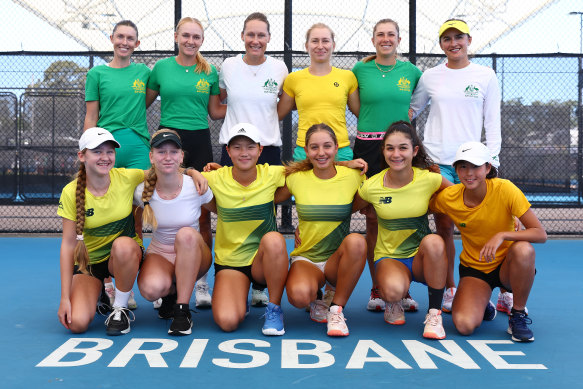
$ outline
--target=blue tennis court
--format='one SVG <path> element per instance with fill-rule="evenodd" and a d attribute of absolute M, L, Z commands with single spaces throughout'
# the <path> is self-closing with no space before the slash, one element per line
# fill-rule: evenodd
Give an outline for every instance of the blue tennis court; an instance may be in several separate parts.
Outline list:
<path fill-rule="evenodd" d="M 213 323 L 211 310 L 200 310 L 193 316 L 194 324 L 192 336 L 177 338 L 166 335 L 169 323 L 158 318 L 150 303 L 142 299 L 135 287 L 138 306 L 130 334 L 118 337 L 106 337 L 103 317 L 96 317 L 86 334 L 73 335 L 61 327 L 57 319 L 60 292 L 59 269 L 59 238 L 21 238 L 5 237 L 0 239 L 3 254 L 2 267 L 4 276 L 0 288 L 5 303 L 0 328 L 2 388 L 111 388 L 127 387 L 158 388 L 174 386 L 280 388 L 297 387 L 308 388 L 395 385 L 406 387 L 458 387 L 470 385 L 474 388 L 580 387 L 583 377 L 580 365 L 583 341 L 580 337 L 583 265 L 581 258 L 583 240 L 551 240 L 543 245 L 536 245 L 538 273 L 528 305 L 536 341 L 530 344 L 514 343 L 506 333 L 507 316 L 499 313 L 494 321 L 484 323 L 470 338 L 457 334 L 449 315 L 443 317 L 447 338 L 442 341 L 428 341 L 421 336 L 427 301 L 426 289 L 418 284 L 412 284 L 411 293 L 420 304 L 420 312 L 408 314 L 405 326 L 390 326 L 384 322 L 382 313 L 368 312 L 365 306 L 369 296 L 370 276 L 365 270 L 345 310 L 350 333 L 346 339 L 326 337 L 325 324 L 312 323 L 307 312 L 292 307 L 285 298 L 283 304 L 286 332 L 283 337 L 264 337 L 261 332 L 263 308 L 253 308 L 240 329 L 233 333 L 224 333 Z M 498 294 L 496 289 L 491 299 L 495 302 Z M 457 253 L 461 243 L 456 239 Z"/>

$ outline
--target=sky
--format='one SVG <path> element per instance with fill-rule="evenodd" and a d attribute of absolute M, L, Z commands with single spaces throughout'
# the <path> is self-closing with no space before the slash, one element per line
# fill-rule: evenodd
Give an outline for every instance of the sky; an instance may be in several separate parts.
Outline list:
<path fill-rule="evenodd" d="M 580 28 L 580 16 L 567 15 L 572 11 L 578 11 L 583 12 L 583 0 L 559 0 L 548 8 L 517 28 L 492 46 L 490 52 L 535 53 L 579 53 L 581 49 L 579 38 Z M 0 0 L 0 33 L 2 37 L 0 41 L 0 51 L 33 51 L 37 50 L 74 51 L 86 49 L 67 36 L 21 7 L 8 0 Z M 30 27 L 35 26 L 34 33 Z M 417 49 L 422 52 L 422 47 Z"/>

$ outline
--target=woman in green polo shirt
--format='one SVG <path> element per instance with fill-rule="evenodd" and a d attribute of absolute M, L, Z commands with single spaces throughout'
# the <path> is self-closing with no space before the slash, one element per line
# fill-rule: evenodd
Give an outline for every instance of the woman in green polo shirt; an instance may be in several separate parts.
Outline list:
<path fill-rule="evenodd" d="M 160 60 L 154 66 L 147 86 L 146 97 L 146 105 L 149 106 L 159 95 L 161 99 L 161 114 L 160 127 L 175 130 L 181 138 L 184 152 L 184 165 L 201 171 L 208 162 L 213 162 L 213 158 L 208 119 L 208 114 L 213 119 L 223 119 L 226 112 L 226 105 L 220 104 L 218 76 L 216 68 L 205 60 L 199 50 L 204 41 L 204 30 L 199 20 L 189 17 L 184 17 L 177 24 L 174 36 L 178 49 L 178 55 Z M 197 300 L 197 307 L 210 306 L 211 300 L 205 275 L 197 284 L 195 292 Z M 209 247 L 213 246 L 209 212 L 203 209 L 199 220 L 200 232 Z"/>

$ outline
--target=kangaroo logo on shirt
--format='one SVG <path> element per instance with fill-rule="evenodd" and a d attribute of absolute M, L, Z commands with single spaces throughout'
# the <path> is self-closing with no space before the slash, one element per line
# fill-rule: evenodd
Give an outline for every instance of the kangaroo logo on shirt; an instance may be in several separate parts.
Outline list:
<path fill-rule="evenodd" d="M 146 94 L 145 93 L 145 88 L 146 90 L 145 83 L 139 79 L 135 79 L 132 85 L 133 90 L 134 88 L 134 93 Z"/>
<path fill-rule="evenodd" d="M 392 203 L 392 197 L 390 196 L 386 196 L 388 197 L 380 197 L 379 200 L 379 204 L 388 204 Z"/>
<path fill-rule="evenodd" d="M 478 98 L 479 90 L 480 89 L 475 86 L 470 84 L 465 88 L 464 93 L 465 97 Z"/>
<path fill-rule="evenodd" d="M 94 215 L 94 208 L 90 208 L 86 210 L 85 215 L 87 217 L 89 217 Z"/>
<path fill-rule="evenodd" d="M 203 93 L 208 94 L 210 91 L 210 84 L 206 79 L 202 78 L 197 82 L 196 87 L 197 93 Z"/>
<path fill-rule="evenodd" d="M 279 90 L 278 85 L 278 83 L 274 80 L 270 78 L 271 79 L 267 79 L 263 85 L 263 87 L 264 93 L 271 94 L 277 94 Z"/>
<path fill-rule="evenodd" d="M 409 80 L 405 77 L 401 77 L 398 82 L 397 85 L 398 89 L 402 91 L 409 92 L 411 92 L 411 81 Z"/>

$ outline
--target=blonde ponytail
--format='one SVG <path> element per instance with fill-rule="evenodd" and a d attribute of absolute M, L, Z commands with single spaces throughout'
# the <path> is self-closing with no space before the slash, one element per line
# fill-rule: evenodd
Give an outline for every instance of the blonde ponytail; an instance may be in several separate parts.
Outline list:
<path fill-rule="evenodd" d="M 142 201 L 144 205 L 144 210 L 142 216 L 142 221 L 144 226 L 148 226 L 153 229 L 157 229 L 157 222 L 152 208 L 149 203 L 153 194 L 157 180 L 156 170 L 153 166 L 149 171 L 147 176 L 144 181 L 144 188 L 142 194 Z"/>

